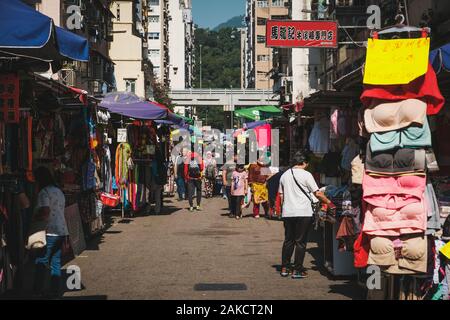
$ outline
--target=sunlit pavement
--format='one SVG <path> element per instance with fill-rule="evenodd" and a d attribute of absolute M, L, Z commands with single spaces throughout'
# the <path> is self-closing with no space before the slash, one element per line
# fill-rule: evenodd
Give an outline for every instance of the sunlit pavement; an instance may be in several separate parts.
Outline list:
<path fill-rule="evenodd" d="M 320 265 L 321 254 L 312 234 L 313 242 L 309 243 L 305 266 L 309 269 L 309 278 L 294 280 L 290 278 L 281 278 L 278 273 L 283 235 L 282 222 L 263 218 L 256 220 L 252 217 L 250 209 L 244 210 L 244 218 L 238 221 L 227 216 L 225 199 L 217 198 L 203 200 L 203 211 L 192 213 L 187 210 L 187 201 L 179 202 L 174 198 L 167 198 L 164 215 L 136 217 L 123 221 L 118 217 L 112 218 L 112 224 L 103 235 L 93 240 L 85 251 L 67 265 L 77 265 L 81 268 L 82 289 L 78 291 L 66 292 L 64 297 L 70 299 L 332 299 L 362 299 L 364 293 L 354 280 L 348 279 L 332 280 Z"/>

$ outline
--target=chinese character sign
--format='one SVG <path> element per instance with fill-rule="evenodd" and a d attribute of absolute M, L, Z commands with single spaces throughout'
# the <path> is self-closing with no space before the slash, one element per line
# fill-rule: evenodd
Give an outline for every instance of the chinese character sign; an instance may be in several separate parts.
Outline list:
<path fill-rule="evenodd" d="M 266 43 L 268 47 L 302 47 L 337 48 L 337 23 L 333 21 L 299 21 L 285 20 L 281 21 L 273 20 L 268 20 L 266 26 Z"/>
<path fill-rule="evenodd" d="M 428 60 L 430 44 L 430 38 L 417 38 L 413 39 L 394 39 L 390 40 L 372 39 L 368 40 L 364 77 L 363 84 L 380 85 L 386 85 L 407 84 L 413 80 L 425 74 L 428 68 Z"/>

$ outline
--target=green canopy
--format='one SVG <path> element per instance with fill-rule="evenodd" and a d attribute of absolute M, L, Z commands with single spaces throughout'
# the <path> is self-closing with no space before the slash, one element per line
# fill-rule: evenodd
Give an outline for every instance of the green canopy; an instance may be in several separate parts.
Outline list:
<path fill-rule="evenodd" d="M 185 122 L 189 124 L 193 124 L 194 122 L 195 121 L 191 118 L 190 118 L 177 114 L 178 117 L 182 118 Z"/>
<path fill-rule="evenodd" d="M 271 118 L 282 113 L 282 112 L 279 108 L 275 106 L 270 105 L 268 106 L 260 106 L 235 110 L 235 115 L 238 117 L 242 117 L 254 120 L 264 120 L 270 118 Z"/>

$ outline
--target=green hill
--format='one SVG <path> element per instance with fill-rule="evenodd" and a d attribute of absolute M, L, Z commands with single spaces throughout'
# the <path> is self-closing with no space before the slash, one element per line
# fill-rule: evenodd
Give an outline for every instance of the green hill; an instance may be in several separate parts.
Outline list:
<path fill-rule="evenodd" d="M 218 31 L 224 28 L 240 28 L 244 26 L 243 23 L 244 15 L 239 15 L 241 16 L 237 16 L 233 17 L 227 21 L 218 25 L 218 26 L 213 29 L 213 31 Z"/>

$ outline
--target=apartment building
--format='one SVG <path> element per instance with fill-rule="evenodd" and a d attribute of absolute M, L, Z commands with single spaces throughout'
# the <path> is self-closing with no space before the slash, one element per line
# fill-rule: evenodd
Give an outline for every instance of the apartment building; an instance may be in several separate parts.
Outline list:
<path fill-rule="evenodd" d="M 28 0 L 28 3 L 35 6 L 35 9 L 52 18 L 56 25 L 67 29 L 88 39 L 90 48 L 90 62 L 71 61 L 66 62 L 61 70 L 55 74 L 49 71 L 48 76 L 65 84 L 83 89 L 94 95 L 108 92 L 115 89 L 114 65 L 110 57 L 110 45 L 113 40 L 112 27 L 112 20 L 114 16 L 109 7 L 112 1 L 108 0 Z"/>
<path fill-rule="evenodd" d="M 192 0 L 149 0 L 148 3 L 148 54 L 153 66 L 153 74 L 158 80 L 171 89 L 184 89 L 192 86 L 193 70 L 193 55 L 194 29 L 192 17 Z"/>
<path fill-rule="evenodd" d="M 273 52 L 272 48 L 267 48 L 265 43 L 266 31 L 266 21 L 270 19 L 276 19 L 283 20 L 288 18 L 289 11 L 285 4 L 286 0 L 247 0 L 247 10 L 246 14 L 248 53 L 246 57 L 251 55 L 251 65 L 246 72 L 246 76 L 248 80 L 248 88 L 272 90 L 274 82 L 271 76 L 273 65 Z"/>
<path fill-rule="evenodd" d="M 150 64 L 148 60 L 148 43 L 147 39 L 148 27 L 148 11 L 147 0 L 114 0 L 111 5 L 111 10 L 115 17 L 113 20 L 113 27 L 114 39 L 111 45 L 110 52 L 110 56 L 115 65 L 115 70 L 116 86 L 118 91 L 128 91 L 136 93 L 139 96 L 149 98 L 151 90 L 151 75 Z"/>

